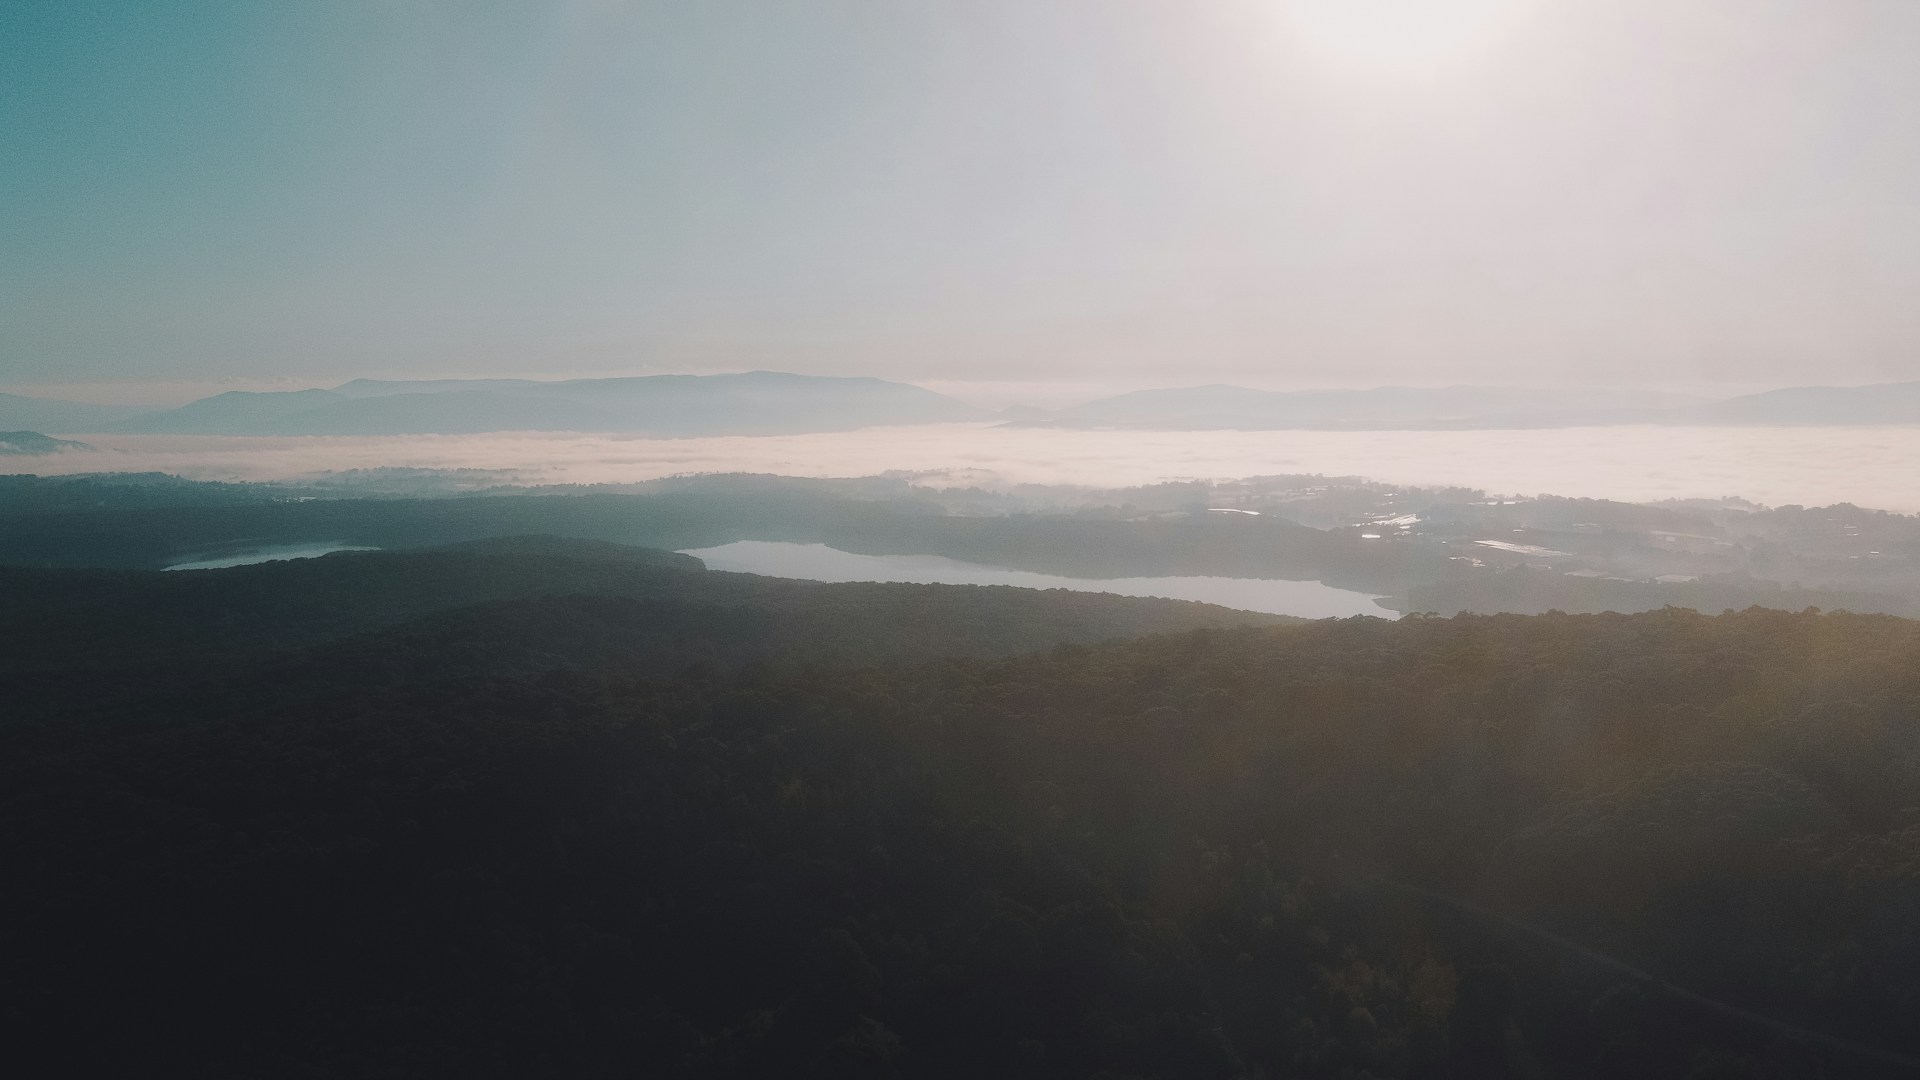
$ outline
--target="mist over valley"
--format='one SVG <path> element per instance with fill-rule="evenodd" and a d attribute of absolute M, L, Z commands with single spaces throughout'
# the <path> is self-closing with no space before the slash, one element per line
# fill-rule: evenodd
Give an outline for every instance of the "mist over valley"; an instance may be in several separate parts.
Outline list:
<path fill-rule="evenodd" d="M 1482 431 L 1403 431 L 1177 432 L 1009 428 L 991 423 L 917 425 L 797 436 L 652 438 L 561 433 L 495 433 L 475 436 L 289 437 L 84 435 L 89 451 L 33 460 L 28 471 L 49 476 L 157 470 L 208 481 L 313 481 L 328 474 L 377 469 L 472 470 L 466 482 L 477 485 L 626 483 L 701 472 L 771 472 L 814 477 L 871 475 L 877 463 L 933 485 L 1066 484 L 1106 488 L 1196 478 L 1222 479 L 1294 472 L 1365 476 L 1392 483 L 1471 486 L 1506 494 L 1559 493 L 1632 501 L 1735 496 L 1770 505 L 1849 503 L 1902 512 L 1920 511 L 1920 482 L 1910 464 L 1920 458 L 1920 427 L 1757 427 L 1580 428 Z"/>
<path fill-rule="evenodd" d="M 973 0 L 957 3 L 563 0 L 492 3 L 0 3 L 0 1067 L 7 1076 L 345 1080 L 1890 1080 L 1920 1076 L 1920 159 L 1920 5 L 1910 0 Z"/>

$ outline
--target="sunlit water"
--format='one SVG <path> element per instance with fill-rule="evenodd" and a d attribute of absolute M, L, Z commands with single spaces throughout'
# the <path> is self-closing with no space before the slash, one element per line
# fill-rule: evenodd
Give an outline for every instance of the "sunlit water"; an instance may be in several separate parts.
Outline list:
<path fill-rule="evenodd" d="M 220 569 L 275 561 L 312 558 L 340 551 L 356 551 L 379 550 L 376 548 L 330 543 L 300 544 L 268 546 L 178 563 L 162 568 L 170 571 Z"/>
<path fill-rule="evenodd" d="M 1465 485 L 1507 495 L 1557 494 L 1638 501 L 1736 495 L 1769 504 L 1823 505 L 1840 501 L 1905 512 L 1920 510 L 1920 426 L 1827 428 L 1609 427 L 1497 431 L 1343 431 L 1221 432 L 1082 431 L 946 424 L 795 436 L 664 439 L 561 433 L 511 433 L 464 436 L 345 437 L 79 436 L 97 449 L 33 459 L 15 467 L 46 473 L 158 470 L 206 480 L 285 480 L 338 470 L 392 466 L 499 470 L 500 483 L 628 482 L 695 472 L 748 471 L 804 476 L 863 476 L 891 470 L 938 473 L 933 482 L 1128 485 L 1175 479 L 1224 479 L 1284 473 L 1353 474 L 1396 484 Z"/>
<path fill-rule="evenodd" d="M 1361 615 L 1397 618 L 1397 613 L 1379 606 L 1369 594 L 1334 588 L 1318 582 L 1188 576 L 1087 579 L 996 568 L 927 555 L 875 556 L 849 553 L 822 545 L 759 541 L 742 541 L 684 552 L 702 559 L 710 569 L 828 582 L 897 582 L 931 584 L 999 585 L 1197 601 L 1250 611 L 1315 618 Z"/>

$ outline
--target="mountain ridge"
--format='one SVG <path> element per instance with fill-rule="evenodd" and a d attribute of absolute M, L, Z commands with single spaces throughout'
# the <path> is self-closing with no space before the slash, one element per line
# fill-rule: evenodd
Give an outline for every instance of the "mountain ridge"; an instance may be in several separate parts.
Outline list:
<path fill-rule="evenodd" d="M 1016 406 L 996 412 L 908 383 L 867 376 L 821 376 L 760 370 L 715 376 L 674 374 L 554 380 L 509 379 L 351 380 L 330 389 L 224 392 L 172 408 L 146 409 L 0 394 L 0 428 L 39 432 L 280 436 L 466 434 L 521 430 L 624 433 L 662 437 L 795 434 L 852 430 L 862 427 L 993 420 L 1015 428 L 1205 430 L 1486 430 L 1583 426 L 1851 426 L 1920 424 L 1920 380 L 1855 386 L 1796 386 L 1714 400 L 1658 391 L 1468 385 L 1277 391 L 1220 383 L 1139 390 L 1053 410 Z"/>
<path fill-rule="evenodd" d="M 513 430 L 603 431 L 667 436 L 789 434 L 981 418 L 985 411 L 911 384 L 866 377 L 846 378 L 759 371 L 724 375 L 665 375 L 547 381 L 501 380 L 352 381 L 334 389 L 260 393 L 235 391 L 121 422 L 112 430 L 135 434 L 340 435 L 472 434 Z"/>

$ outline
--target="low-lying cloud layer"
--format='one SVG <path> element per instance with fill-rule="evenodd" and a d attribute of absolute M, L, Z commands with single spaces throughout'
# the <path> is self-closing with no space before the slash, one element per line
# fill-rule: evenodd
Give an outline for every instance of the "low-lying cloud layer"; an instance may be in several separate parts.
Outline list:
<path fill-rule="evenodd" d="M 1360 475 L 1392 483 L 1466 485 L 1509 494 L 1547 493 L 1632 500 L 1737 495 L 1765 503 L 1819 505 L 1842 501 L 1891 510 L 1920 511 L 1920 428 L 1673 428 L 1627 427 L 1497 431 L 1221 432 L 1070 431 L 948 424 L 794 436 L 662 439 L 553 433 L 509 433 L 474 436 L 333 437 L 82 436 L 93 449 L 25 459 L 15 468 L 43 474 L 161 471 L 198 479 L 261 481 L 305 479 L 348 469 L 402 468 L 495 470 L 488 482 L 523 484 L 633 482 L 680 474 L 747 471 L 814 477 L 872 475 L 890 470 L 925 474 L 928 483 L 1130 485 L 1168 480 L 1301 473 Z"/>

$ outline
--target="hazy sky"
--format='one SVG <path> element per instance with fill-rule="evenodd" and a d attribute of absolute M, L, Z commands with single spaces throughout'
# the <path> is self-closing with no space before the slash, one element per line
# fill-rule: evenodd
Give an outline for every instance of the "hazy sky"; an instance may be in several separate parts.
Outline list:
<path fill-rule="evenodd" d="M 1313 383 L 1587 380 L 1780 383 L 1920 378 L 1920 3 L 1912 0 L 839 0 L 516 3 L 10 2 L 0 6 L 0 384 L 463 373 L 562 374 L 769 368 L 927 380 Z"/>

